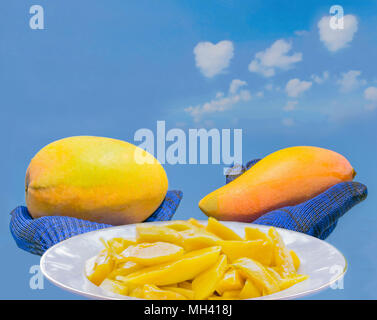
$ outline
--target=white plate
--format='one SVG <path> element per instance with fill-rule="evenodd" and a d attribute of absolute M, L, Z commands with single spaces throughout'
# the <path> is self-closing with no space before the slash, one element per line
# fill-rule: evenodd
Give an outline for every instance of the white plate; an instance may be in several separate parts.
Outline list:
<path fill-rule="evenodd" d="M 135 298 L 123 296 L 106 291 L 91 283 L 85 276 L 84 270 L 86 261 L 99 253 L 103 246 L 99 239 L 102 237 L 106 240 L 116 237 L 130 238 L 135 236 L 135 225 L 124 225 L 126 226 L 113 227 L 87 233 L 70 238 L 55 245 L 46 251 L 40 261 L 41 269 L 45 277 L 55 285 L 73 293 L 96 299 L 135 299 Z M 292 299 L 315 293 L 326 288 L 343 277 L 347 268 L 346 258 L 334 247 L 326 242 L 304 234 L 280 228 L 276 228 L 289 249 L 293 249 L 298 255 L 302 264 L 297 272 L 309 275 L 308 279 L 285 290 L 257 299 Z M 243 237 L 244 235 L 244 226 L 252 226 L 266 232 L 268 227 L 249 223 L 229 222 L 222 222 Z M 153 222 L 149 224 L 160 224 L 165 222 Z M 206 225 L 206 220 L 200 222 Z"/>

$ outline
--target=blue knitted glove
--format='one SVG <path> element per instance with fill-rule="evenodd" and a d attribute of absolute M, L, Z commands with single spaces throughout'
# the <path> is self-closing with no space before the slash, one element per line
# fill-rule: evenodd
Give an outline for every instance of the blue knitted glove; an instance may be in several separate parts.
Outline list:
<path fill-rule="evenodd" d="M 91 231 L 113 226 L 111 225 L 93 222 L 75 218 L 62 216 L 49 216 L 33 219 L 25 206 L 19 206 L 11 212 L 10 231 L 19 248 L 34 254 L 41 255 L 50 247 L 59 242 L 76 235 Z M 183 194 L 181 191 L 173 190 L 167 192 L 165 199 L 160 206 L 145 222 L 156 221 L 166 221 L 171 220 L 182 198 Z"/>
<path fill-rule="evenodd" d="M 295 206 L 290 206 L 278 209 L 265 214 L 252 222 L 258 224 L 279 227 L 304 233 L 314 236 L 321 239 L 326 239 L 335 228 L 340 217 L 342 216 L 355 205 L 364 200 L 367 196 L 367 187 L 361 183 L 355 182 L 344 182 L 335 185 L 319 195 L 307 201 Z M 235 165 L 229 169 L 226 176 L 226 184 L 235 179 L 254 165 L 259 159 L 248 162 L 245 166 Z"/>

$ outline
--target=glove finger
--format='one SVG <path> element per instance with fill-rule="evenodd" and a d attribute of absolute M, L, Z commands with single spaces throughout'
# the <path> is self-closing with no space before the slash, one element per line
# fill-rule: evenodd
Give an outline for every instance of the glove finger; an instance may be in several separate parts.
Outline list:
<path fill-rule="evenodd" d="M 247 162 L 245 166 L 237 164 L 234 164 L 227 170 L 226 175 L 226 184 L 236 179 L 237 178 L 259 161 L 261 160 L 259 159 L 255 159 L 248 162 Z"/>
<path fill-rule="evenodd" d="M 319 235 L 318 238 L 322 239 L 320 240 L 325 240 L 334 230 L 337 225 L 338 221 L 339 220 L 337 220 Z"/>
<path fill-rule="evenodd" d="M 316 197 L 296 206 L 287 207 L 272 211 L 255 220 L 254 223 L 273 226 L 280 227 L 305 233 L 313 236 L 320 237 L 328 236 L 335 229 L 330 227 L 352 207 L 365 199 L 367 195 L 367 187 L 361 183 L 355 182 L 344 182 L 336 185 L 330 188 L 326 191 Z"/>
<path fill-rule="evenodd" d="M 103 224 L 70 217 L 56 216 L 49 216 L 33 219 L 25 206 L 19 206 L 11 212 L 10 231 L 19 248 L 34 254 L 41 255 L 49 248 L 55 244 L 66 239 L 79 234 L 104 228 L 111 227 L 111 225 Z"/>

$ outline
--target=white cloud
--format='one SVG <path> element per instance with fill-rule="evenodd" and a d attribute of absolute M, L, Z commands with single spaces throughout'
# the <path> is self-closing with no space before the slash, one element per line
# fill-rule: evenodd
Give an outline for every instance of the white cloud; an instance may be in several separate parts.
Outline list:
<path fill-rule="evenodd" d="M 320 40 L 324 43 L 328 50 L 334 52 L 347 46 L 352 40 L 358 28 L 358 23 L 357 18 L 353 15 L 345 15 L 343 18 L 343 29 L 333 29 L 330 25 L 330 21 L 332 17 L 328 16 L 324 16 L 318 23 L 319 32 Z"/>
<path fill-rule="evenodd" d="M 326 81 L 329 77 L 329 73 L 328 71 L 324 71 L 322 74 L 322 77 L 314 74 L 311 77 L 311 78 L 315 83 L 320 84 L 321 84 Z"/>
<path fill-rule="evenodd" d="M 372 102 L 366 105 L 366 109 L 371 110 L 375 110 L 377 107 L 377 87 L 371 87 L 373 86 L 366 88 L 364 92 L 364 97 L 367 101 L 368 100 Z"/>
<path fill-rule="evenodd" d="M 361 74 L 361 71 L 355 70 L 351 70 L 349 71 L 341 74 L 341 78 L 337 80 L 337 83 L 340 87 L 340 91 L 343 92 L 348 92 L 361 86 L 366 84 L 365 80 L 359 78 Z"/>
<path fill-rule="evenodd" d="M 302 60 L 302 53 L 295 52 L 290 55 L 289 54 L 292 48 L 292 44 L 282 39 L 276 41 L 268 48 L 255 54 L 255 58 L 251 61 L 248 67 L 249 71 L 259 73 L 266 77 L 270 77 L 275 75 L 275 69 L 281 69 L 285 70 L 290 68 L 296 63 Z"/>
<path fill-rule="evenodd" d="M 235 94 L 239 89 L 240 88 L 248 84 L 244 81 L 238 79 L 234 79 L 234 81 L 233 79 L 230 85 L 229 91 L 231 94 Z"/>
<path fill-rule="evenodd" d="M 195 46 L 194 51 L 196 65 L 200 70 L 204 76 L 210 78 L 218 74 L 228 67 L 231 59 L 232 59 L 234 54 L 234 50 L 233 43 L 227 40 L 223 40 L 215 44 L 208 42 L 200 42 Z"/>
<path fill-rule="evenodd" d="M 228 93 L 226 95 L 223 93 L 217 93 L 215 98 L 210 101 L 200 105 L 194 106 L 190 106 L 184 109 L 184 111 L 191 115 L 195 122 L 199 122 L 205 114 L 215 113 L 216 112 L 222 112 L 226 111 L 230 109 L 235 105 L 240 102 L 245 102 L 251 100 L 251 93 L 247 90 L 241 90 L 241 87 L 246 86 L 247 83 L 238 79 L 234 79 L 230 84 Z"/>
<path fill-rule="evenodd" d="M 372 86 L 365 89 L 364 94 L 365 99 L 377 102 L 377 87 L 374 87 Z"/>
<path fill-rule="evenodd" d="M 295 78 L 290 80 L 289 80 L 286 85 L 285 90 L 286 92 L 289 97 L 297 97 L 307 90 L 312 86 L 312 82 L 306 81 L 302 81 L 297 78 Z"/>
<path fill-rule="evenodd" d="M 288 101 L 286 105 L 283 108 L 284 111 L 293 111 L 296 107 L 298 103 L 298 101 L 292 100 L 290 101 Z"/>

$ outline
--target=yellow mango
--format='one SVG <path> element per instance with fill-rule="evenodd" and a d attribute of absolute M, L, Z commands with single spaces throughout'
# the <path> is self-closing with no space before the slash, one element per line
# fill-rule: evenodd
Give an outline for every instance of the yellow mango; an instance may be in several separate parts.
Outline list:
<path fill-rule="evenodd" d="M 221 223 L 213 217 L 209 217 L 207 227 L 206 225 L 206 230 L 214 234 L 220 238 L 224 240 L 237 240 L 242 241 L 242 238 L 235 232 Z"/>
<path fill-rule="evenodd" d="M 128 287 L 126 286 L 122 283 L 118 281 L 109 279 L 105 278 L 107 279 L 104 279 L 100 286 L 100 288 L 101 288 L 108 291 L 122 295 L 128 295 Z"/>
<path fill-rule="evenodd" d="M 221 220 L 251 222 L 258 218 L 262 215 L 273 210 L 287 206 L 293 206 L 313 198 L 336 184 L 352 180 L 356 173 L 347 159 L 334 151 L 316 147 L 304 146 L 298 146 L 279 150 L 265 157 L 236 179 L 205 196 L 199 203 L 199 207 L 207 216 L 211 216 Z"/>
<path fill-rule="evenodd" d="M 244 228 L 245 234 L 245 240 L 259 240 L 270 241 L 270 239 L 267 234 L 257 228 L 253 227 L 246 227 Z"/>
<path fill-rule="evenodd" d="M 258 261 L 266 265 L 270 265 L 272 260 L 273 252 L 273 248 L 270 242 L 265 241 L 261 240 L 239 241 L 231 241 L 221 240 L 217 241 L 217 245 L 221 246 L 222 252 L 226 254 L 230 260 L 233 261 L 244 257 L 253 259 Z"/>
<path fill-rule="evenodd" d="M 221 280 L 227 268 L 227 258 L 225 255 L 221 255 L 215 265 L 198 275 L 192 282 L 192 288 L 194 292 L 194 299 L 201 300 L 207 298 L 212 295 L 216 288 L 217 283 Z"/>
<path fill-rule="evenodd" d="M 128 262 L 125 262 L 118 264 L 110 274 L 109 277 L 111 279 L 115 279 L 117 275 L 118 276 L 125 276 L 141 269 L 145 267 L 144 266 L 131 261 L 126 261 Z"/>
<path fill-rule="evenodd" d="M 93 267 L 89 273 L 87 274 L 87 278 L 93 283 L 98 286 L 102 283 L 102 282 L 112 271 L 114 266 L 114 262 L 106 249 L 105 249 L 100 252 L 100 254 L 95 258 Z"/>
<path fill-rule="evenodd" d="M 257 286 L 260 291 L 264 291 L 268 294 L 271 294 L 275 292 L 279 291 L 279 286 L 275 279 L 273 278 L 262 264 L 257 261 L 253 260 L 249 258 L 240 258 L 233 263 L 234 267 L 239 270 L 244 277 L 249 279 Z"/>
<path fill-rule="evenodd" d="M 150 154 L 137 146 L 121 140 L 90 136 L 77 136 L 58 140 L 49 144 L 39 151 L 31 161 L 26 172 L 25 185 L 25 195 L 27 208 L 34 219 L 43 216 L 67 216 L 114 225 L 119 225 L 142 222 L 150 216 L 160 205 L 164 199 L 168 188 L 168 182 L 166 174 L 160 163 Z"/>
<path fill-rule="evenodd" d="M 180 294 L 190 300 L 193 300 L 194 298 L 194 292 L 192 290 L 179 287 L 170 286 L 166 286 L 162 288 L 162 289 L 175 292 Z"/>
<path fill-rule="evenodd" d="M 136 245 L 132 245 L 123 251 L 120 255 L 123 261 L 131 261 L 143 265 L 147 266 L 164 263 L 169 261 L 176 260 L 184 254 L 184 249 L 181 247 L 170 243 L 162 242 L 157 242 L 153 243 L 141 243 Z"/>
<path fill-rule="evenodd" d="M 239 297 L 242 299 L 249 299 L 258 297 L 262 296 L 262 293 L 250 279 L 247 279 L 242 289 L 239 294 Z"/>
<path fill-rule="evenodd" d="M 242 289 L 244 285 L 244 281 L 238 271 L 234 269 L 231 269 L 225 273 L 223 277 L 218 283 L 216 286 L 216 293 L 217 291 L 220 295 L 224 292 L 227 291 L 231 291 L 238 290 Z"/>
<path fill-rule="evenodd" d="M 289 251 L 286 247 L 282 239 L 274 227 L 269 227 L 268 234 L 272 241 L 274 249 L 274 262 L 277 267 L 281 269 L 281 273 L 283 277 L 287 277 L 296 273 L 296 270 L 293 261 L 292 257 Z"/>
<path fill-rule="evenodd" d="M 183 240 L 182 241 L 182 245 L 186 251 L 189 251 L 196 250 L 208 247 L 215 246 L 219 238 L 214 235 L 203 230 L 188 229 L 188 230 L 181 231 L 180 234 Z"/>
<path fill-rule="evenodd" d="M 299 269 L 300 265 L 300 260 L 295 251 L 291 250 L 289 252 L 292 258 L 293 264 L 295 268 L 296 272 Z"/>
<path fill-rule="evenodd" d="M 157 300 L 187 300 L 186 297 L 179 293 L 168 290 L 165 290 L 161 289 L 154 285 L 145 284 L 142 289 L 143 291 L 142 295 L 144 299 Z"/>
<path fill-rule="evenodd" d="M 155 266 L 148 267 L 124 277 L 116 277 L 127 284 L 129 283 L 138 285 L 143 284 L 168 285 L 192 279 L 210 267 L 215 264 L 220 254 L 221 247 L 212 247 L 208 248 L 190 252 L 184 255 L 178 260 L 173 262 L 169 262 Z"/>
<path fill-rule="evenodd" d="M 166 242 L 175 244 L 180 245 L 182 244 L 182 238 L 179 232 L 173 229 L 169 228 L 165 226 L 160 226 L 144 224 L 140 224 L 136 226 L 136 239 L 138 243 L 149 242 Z"/>

